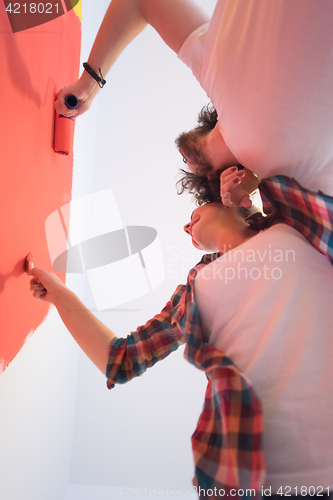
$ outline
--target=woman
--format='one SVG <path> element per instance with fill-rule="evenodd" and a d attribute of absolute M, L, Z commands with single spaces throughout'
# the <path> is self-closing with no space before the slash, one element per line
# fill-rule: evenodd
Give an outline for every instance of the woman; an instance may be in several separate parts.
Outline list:
<path fill-rule="evenodd" d="M 258 495 L 264 493 L 271 495 L 324 494 L 333 489 L 333 436 L 331 430 L 333 406 L 327 395 L 333 390 L 333 339 L 331 334 L 333 315 L 331 306 L 333 269 L 327 258 L 320 254 L 294 229 L 284 224 L 277 224 L 267 230 L 259 232 L 249 227 L 238 210 L 213 202 L 198 207 L 184 227 L 196 248 L 215 253 L 203 257 L 202 261 L 189 272 L 187 284 L 179 287 L 161 313 L 124 339 L 119 338 L 96 318 L 54 274 L 37 269 L 29 271 L 33 296 L 54 304 L 66 326 L 80 346 L 103 373 L 107 367 L 108 388 L 137 376 L 186 342 L 185 358 L 207 374 L 208 382 L 205 405 L 192 440 L 196 470 L 195 486 L 212 491 L 217 499 L 222 495 L 221 490 L 237 498 L 237 488 L 252 488 Z M 267 476 L 264 480 L 263 450 L 266 458 Z M 262 422 L 266 431 L 262 439 Z M 206 496 L 201 490 L 200 498 Z"/>

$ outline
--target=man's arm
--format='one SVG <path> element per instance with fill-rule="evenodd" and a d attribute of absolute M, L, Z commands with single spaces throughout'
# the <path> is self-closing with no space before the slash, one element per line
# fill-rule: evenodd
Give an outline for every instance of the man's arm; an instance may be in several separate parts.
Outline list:
<path fill-rule="evenodd" d="M 99 74 L 99 68 L 104 78 L 125 47 L 149 24 L 155 29 L 170 48 L 177 53 L 188 36 L 201 25 L 209 21 L 209 16 L 195 3 L 191 0 L 112 0 L 100 28 L 89 56 L 88 63 L 95 73 Z M 68 116 L 79 115 L 86 111 L 90 106 L 99 89 L 97 82 L 84 70 L 80 80 L 60 91 L 56 105 L 57 112 Z M 78 98 L 80 103 L 78 110 L 68 110 L 64 103 L 64 98 L 68 93 L 74 93 Z"/>

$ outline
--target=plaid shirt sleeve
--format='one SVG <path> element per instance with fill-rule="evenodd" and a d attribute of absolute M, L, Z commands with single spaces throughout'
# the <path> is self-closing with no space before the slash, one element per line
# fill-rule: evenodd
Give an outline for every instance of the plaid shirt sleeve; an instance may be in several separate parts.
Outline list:
<path fill-rule="evenodd" d="M 147 369 L 151 367 L 157 362 L 166 358 L 169 354 L 177 349 L 185 340 L 177 321 L 182 314 L 182 303 L 181 299 L 184 292 L 185 286 L 181 285 L 176 290 L 170 301 L 169 301 L 161 312 L 143 326 L 139 327 L 126 338 L 115 338 L 111 343 L 109 350 L 109 355 L 106 373 L 107 381 L 107 387 L 110 389 L 114 387 L 115 383 L 125 383 L 135 377 L 143 374 Z"/>

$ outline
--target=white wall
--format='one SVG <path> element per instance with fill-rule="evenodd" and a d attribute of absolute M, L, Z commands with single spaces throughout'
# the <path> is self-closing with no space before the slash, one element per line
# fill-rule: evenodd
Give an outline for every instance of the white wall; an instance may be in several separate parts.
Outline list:
<path fill-rule="evenodd" d="M 64 498 L 70 479 L 70 466 L 77 373 L 78 349 L 61 322 L 55 309 L 52 309 L 45 321 L 31 337 L 0 378 L 0 478 L 1 500 L 59 500 Z"/>
<path fill-rule="evenodd" d="M 163 43 L 151 28 L 147 28 L 125 51 L 107 76 L 107 84 L 100 92 L 91 112 L 96 113 L 97 122 L 89 113 L 78 120 L 92 120 L 95 137 L 94 160 L 92 166 L 92 193 L 112 187 L 125 225 L 146 225 L 157 229 L 162 245 L 166 270 L 166 279 L 156 290 L 117 309 L 97 313 L 91 293 L 87 284 L 84 297 L 86 304 L 119 336 L 124 336 L 161 310 L 177 285 L 186 279 L 187 272 L 201 255 L 192 248 L 189 238 L 182 229 L 194 208 L 188 195 L 178 196 L 174 187 L 178 169 L 184 166 L 173 142 L 179 133 L 195 126 L 197 113 L 209 100 L 189 71 Z M 183 359 L 183 348 L 158 364 L 141 377 L 124 386 L 118 386 L 109 393 L 104 378 L 84 355 L 80 356 L 79 380 L 75 418 L 71 475 L 71 483 L 66 500 L 86 499 L 122 498 L 122 488 L 157 488 L 190 489 L 193 472 L 193 463 L 190 438 L 201 410 L 206 384 L 205 376 L 196 370 Z M 74 192 L 80 197 L 88 192 L 76 188 L 76 183 L 82 183 L 82 168 L 76 160 L 74 175 Z M 87 149 L 87 144 L 81 140 L 77 128 L 75 160 Z M 85 33 L 85 23 L 94 7 L 92 2 L 85 1 L 83 16 L 83 36 Z M 201 5 L 212 13 L 215 1 L 201 0 Z M 89 53 L 83 51 L 85 61 Z"/>

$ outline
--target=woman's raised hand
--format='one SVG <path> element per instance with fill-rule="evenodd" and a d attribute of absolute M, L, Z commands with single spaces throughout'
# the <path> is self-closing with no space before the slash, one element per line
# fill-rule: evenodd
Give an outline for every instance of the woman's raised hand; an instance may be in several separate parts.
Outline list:
<path fill-rule="evenodd" d="M 259 180 L 251 171 L 245 168 L 239 171 L 237 166 L 233 166 L 223 171 L 220 177 L 220 195 L 223 204 L 230 207 L 233 206 L 249 208 L 252 206 L 252 202 L 250 198 L 250 194 L 257 189 Z"/>

